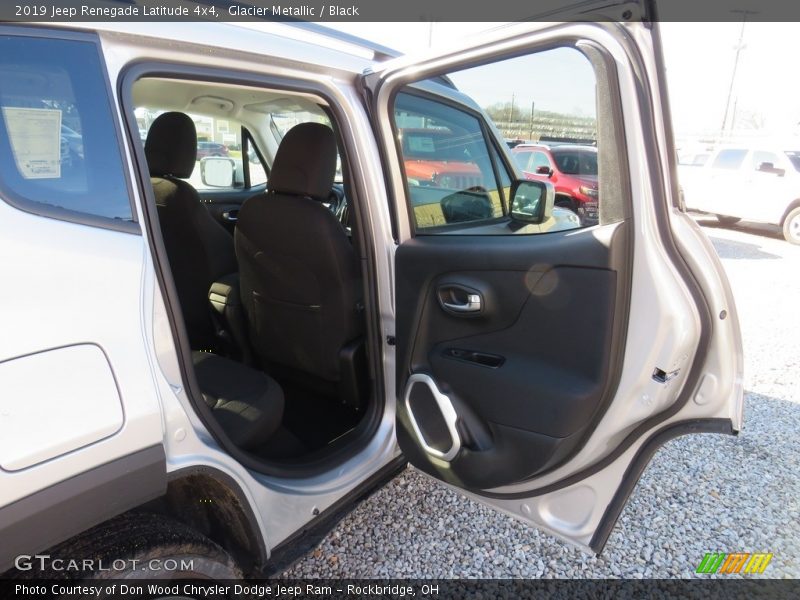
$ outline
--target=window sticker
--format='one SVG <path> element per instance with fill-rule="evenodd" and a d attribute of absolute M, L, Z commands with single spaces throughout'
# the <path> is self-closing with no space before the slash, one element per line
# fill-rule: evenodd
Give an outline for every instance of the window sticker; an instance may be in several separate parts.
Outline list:
<path fill-rule="evenodd" d="M 25 179 L 61 178 L 61 125 L 62 111 L 57 109 L 48 109 L 3 107 L 3 114 L 5 122 L 18 170 Z"/>

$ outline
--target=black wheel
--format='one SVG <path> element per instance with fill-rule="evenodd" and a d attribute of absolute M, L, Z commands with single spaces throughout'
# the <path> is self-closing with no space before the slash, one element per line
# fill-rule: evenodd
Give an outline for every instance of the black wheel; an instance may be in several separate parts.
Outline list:
<path fill-rule="evenodd" d="M 742 220 L 741 218 L 732 216 L 722 215 L 717 214 L 716 217 L 718 219 L 719 223 L 725 226 L 730 226 L 735 224 Z"/>
<path fill-rule="evenodd" d="M 50 560 L 44 563 L 35 564 L 33 569 L 17 573 L 21 578 L 84 579 L 108 580 L 113 579 L 240 579 L 243 575 L 232 558 L 219 545 L 186 525 L 161 515 L 144 513 L 132 513 L 117 517 L 49 550 Z M 63 568 L 70 561 L 90 568 L 81 570 Z"/>
<path fill-rule="evenodd" d="M 797 207 L 791 210 L 784 220 L 782 229 L 785 240 L 793 244 L 800 244 L 800 207 Z"/>

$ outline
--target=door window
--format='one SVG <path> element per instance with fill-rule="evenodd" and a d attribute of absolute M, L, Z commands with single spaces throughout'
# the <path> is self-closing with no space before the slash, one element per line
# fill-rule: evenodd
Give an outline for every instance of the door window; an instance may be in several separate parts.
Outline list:
<path fill-rule="evenodd" d="M 752 159 L 752 168 L 755 170 L 759 170 L 764 163 L 770 163 L 774 169 L 775 168 L 780 167 L 780 159 L 778 155 L 774 153 L 765 151 L 759 151 L 757 150 L 753 152 Z"/>
<path fill-rule="evenodd" d="M 441 79 L 404 87 L 397 96 L 393 114 L 397 146 L 400 151 L 410 213 L 416 234 L 447 233 L 466 228 L 464 233 L 506 234 L 543 233 L 599 224 L 602 180 L 599 169 L 601 149 L 598 145 L 597 90 L 595 71 L 589 59 L 575 48 L 557 48 L 446 74 L 455 87 L 442 85 Z M 555 208 L 534 228 L 508 227 L 510 196 L 518 181 L 526 179 L 550 183 L 553 187 Z M 501 142 L 495 131 L 506 140 L 523 140 L 511 150 Z M 556 167 L 560 167 L 558 174 L 536 173 L 538 167 Z"/>
<path fill-rule="evenodd" d="M 550 163 L 547 157 L 544 153 L 540 152 L 533 152 L 532 154 L 530 167 L 529 169 L 534 171 L 539 167 L 543 166 L 550 167 Z"/>
<path fill-rule="evenodd" d="M 514 153 L 514 158 L 517 164 L 522 171 L 527 171 L 531 169 L 531 161 L 533 153 L 531 151 L 521 150 Z"/>
<path fill-rule="evenodd" d="M 506 214 L 505 201 L 508 190 L 499 183 L 499 172 L 507 167 L 494 161 L 488 140 L 478 117 L 465 111 L 425 97 L 409 93 L 400 93 L 397 99 L 394 112 L 398 144 L 401 150 L 408 192 L 417 231 L 445 226 L 490 221 Z M 505 172 L 505 181 L 511 181 Z"/>
<path fill-rule="evenodd" d="M 51 208 L 123 221 L 132 221 L 132 211 L 103 69 L 95 43 L 82 41 L 33 37 L 1 36 L 0 41 L 0 172 L 3 195 L 10 201 L 35 206 L 53 215 Z"/>

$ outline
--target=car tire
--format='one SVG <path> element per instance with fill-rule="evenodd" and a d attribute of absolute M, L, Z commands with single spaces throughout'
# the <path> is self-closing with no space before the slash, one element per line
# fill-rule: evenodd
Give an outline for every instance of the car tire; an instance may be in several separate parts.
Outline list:
<path fill-rule="evenodd" d="M 725 215 L 721 215 L 717 214 L 716 217 L 720 224 L 724 226 L 730 226 L 735 224 L 742 220 L 740 219 L 742 218 Z"/>
<path fill-rule="evenodd" d="M 787 214 L 783 222 L 782 231 L 785 240 L 791 243 L 800 245 L 800 207 L 796 207 Z"/>
<path fill-rule="evenodd" d="M 229 554 L 217 544 L 197 531 L 178 521 L 158 514 L 132 513 L 117 517 L 51 549 L 48 553 L 52 559 L 64 559 L 64 564 L 73 559 L 79 565 L 91 560 L 91 568 L 84 570 L 66 570 L 46 566 L 15 574 L 20 578 L 77 579 L 201 579 L 234 580 L 242 578 L 241 571 Z"/>

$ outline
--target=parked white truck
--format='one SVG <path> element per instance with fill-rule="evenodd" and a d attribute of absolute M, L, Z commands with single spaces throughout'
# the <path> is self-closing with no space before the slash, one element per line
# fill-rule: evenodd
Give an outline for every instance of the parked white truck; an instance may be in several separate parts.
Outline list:
<path fill-rule="evenodd" d="M 722 224 L 733 224 L 742 219 L 773 224 L 781 227 L 784 238 L 791 243 L 800 245 L 800 151 L 782 150 L 772 147 L 741 147 L 728 146 L 719 148 L 705 160 L 680 161 L 679 176 L 687 208 L 715 214 Z"/>

